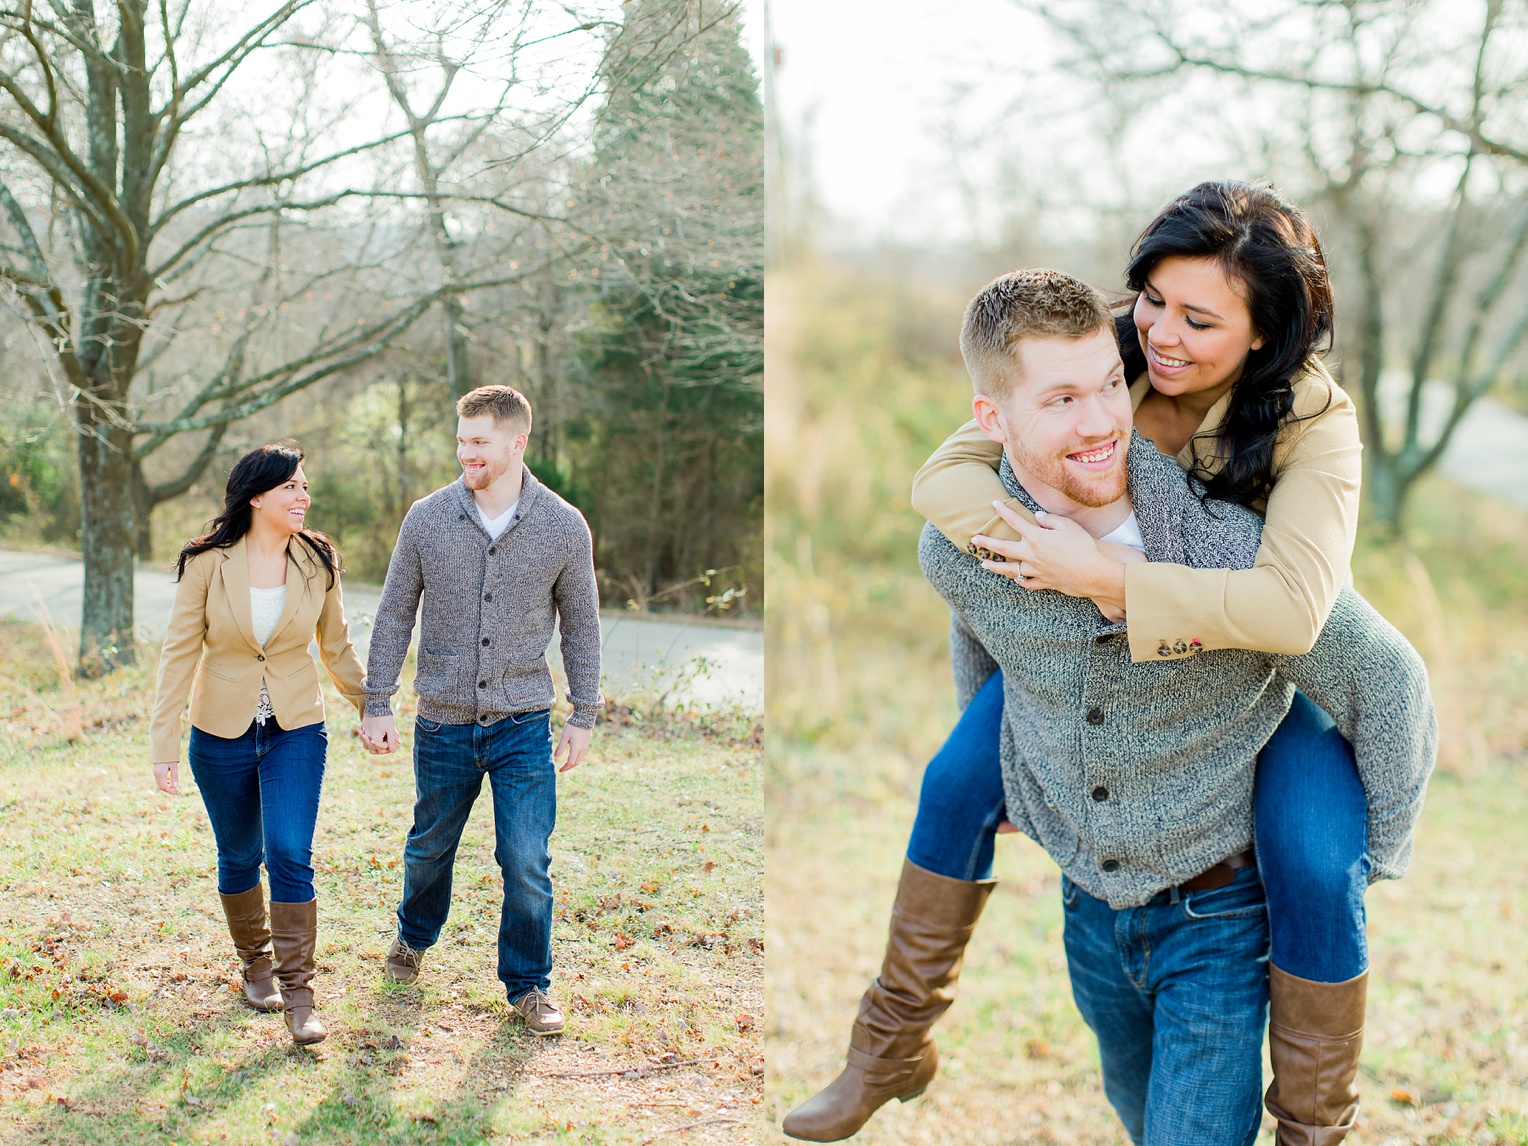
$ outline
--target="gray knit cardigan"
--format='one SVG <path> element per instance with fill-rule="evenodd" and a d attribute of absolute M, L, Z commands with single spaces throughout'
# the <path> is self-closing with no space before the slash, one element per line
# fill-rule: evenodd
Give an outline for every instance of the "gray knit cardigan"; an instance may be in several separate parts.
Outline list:
<path fill-rule="evenodd" d="M 446 724 L 491 723 L 507 715 L 549 708 L 557 697 L 545 653 L 558 629 L 575 727 L 592 728 L 603 702 L 599 692 L 601 635 L 590 531 L 578 510 L 536 480 L 526 467 L 519 504 L 509 525 L 495 541 L 483 527 L 471 493 L 460 479 L 414 503 L 405 516 L 389 567 L 372 634 L 366 677 L 366 715 L 389 715 L 418 610 L 422 627 L 415 686 L 421 717 Z"/>
<path fill-rule="evenodd" d="M 1353 747 L 1368 803 L 1371 878 L 1399 878 L 1409 863 L 1413 833 L 1436 752 L 1436 721 L 1423 663 L 1405 639 L 1351 589 L 1342 590 L 1315 648 L 1300 657 L 1222 649 L 1155 663 L 1132 663 L 1123 623 L 1108 624 L 1092 602 L 1051 591 L 1030 591 L 988 572 L 930 525 L 923 530 L 918 556 L 926 576 L 953 608 L 952 659 L 962 708 L 994 668 L 1003 670 L 1005 694 L 1001 755 L 1009 819 L 1044 848 L 1074 883 L 1116 908 L 1137 905 L 1251 845 L 1253 774 L 1257 755 L 1288 711 L 1296 687 L 1330 714 Z M 1250 568 L 1258 547 L 1263 521 L 1244 507 L 1200 499 L 1177 464 L 1136 434 L 1128 454 L 1130 494 L 1150 559 L 1204 568 Z M 1001 476 L 1012 494 L 1038 510 L 1004 460 Z"/>

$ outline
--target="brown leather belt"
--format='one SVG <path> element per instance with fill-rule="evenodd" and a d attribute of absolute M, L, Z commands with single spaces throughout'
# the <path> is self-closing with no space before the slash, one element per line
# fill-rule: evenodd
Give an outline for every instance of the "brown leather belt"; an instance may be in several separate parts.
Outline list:
<path fill-rule="evenodd" d="M 1255 861 L 1253 850 L 1249 849 L 1236 855 L 1231 856 L 1178 886 L 1179 892 L 1194 892 L 1219 888 L 1234 882 L 1236 870 L 1251 866 Z"/>

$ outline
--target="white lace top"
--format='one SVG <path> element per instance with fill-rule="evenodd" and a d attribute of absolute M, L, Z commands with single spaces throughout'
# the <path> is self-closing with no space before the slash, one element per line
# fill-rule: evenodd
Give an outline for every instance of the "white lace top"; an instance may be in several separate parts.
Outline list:
<path fill-rule="evenodd" d="M 269 588 L 251 588 L 251 612 L 253 633 L 262 648 L 274 630 L 284 608 L 286 593 L 286 585 Z M 260 695 L 255 716 L 256 723 L 262 725 L 274 715 L 265 683 L 262 678 Z"/>

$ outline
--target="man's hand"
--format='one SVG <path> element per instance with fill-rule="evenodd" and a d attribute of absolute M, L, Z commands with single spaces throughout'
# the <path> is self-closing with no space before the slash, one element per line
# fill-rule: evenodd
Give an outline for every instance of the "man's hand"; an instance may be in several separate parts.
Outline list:
<path fill-rule="evenodd" d="M 179 795 L 178 778 L 178 761 L 153 763 L 153 770 L 156 786 L 166 794 Z"/>
<path fill-rule="evenodd" d="M 592 729 L 580 728 L 565 722 L 557 748 L 553 752 L 554 761 L 567 748 L 567 759 L 557 771 L 566 772 L 576 767 L 581 761 L 589 746 L 592 736 Z"/>
<path fill-rule="evenodd" d="M 401 742 L 393 715 L 383 716 L 371 716 L 363 717 L 360 728 L 360 735 L 363 743 L 371 754 L 388 754 L 398 749 Z"/>

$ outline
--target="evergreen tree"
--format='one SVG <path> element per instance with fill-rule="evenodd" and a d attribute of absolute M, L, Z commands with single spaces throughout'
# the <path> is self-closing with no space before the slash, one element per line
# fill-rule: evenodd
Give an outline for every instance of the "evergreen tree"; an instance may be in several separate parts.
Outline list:
<path fill-rule="evenodd" d="M 582 195 L 589 230 L 603 239 L 589 324 L 574 342 L 585 405 L 563 425 L 564 483 L 590 513 L 603 566 L 617 572 L 623 596 L 646 601 L 713 569 L 739 567 L 728 579 L 758 586 L 761 578 L 763 359 L 763 125 L 757 78 L 740 40 L 741 20 L 737 7 L 715 9 L 689 0 L 633 0 L 607 50 L 603 69 L 610 82 Z"/>

